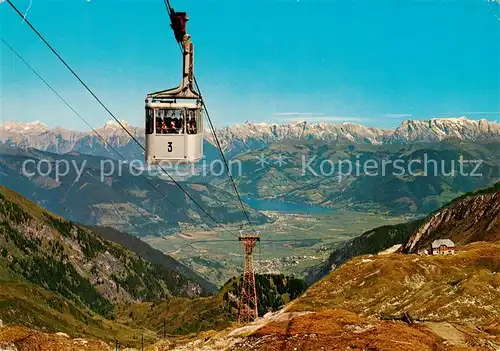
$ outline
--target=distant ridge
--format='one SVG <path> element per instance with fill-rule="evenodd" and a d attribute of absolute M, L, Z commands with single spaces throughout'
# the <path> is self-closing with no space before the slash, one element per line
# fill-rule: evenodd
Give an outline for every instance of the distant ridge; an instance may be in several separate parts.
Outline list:
<path fill-rule="evenodd" d="M 228 152 L 237 152 L 264 146 L 271 142 L 288 139 L 300 139 L 330 141 L 348 141 L 353 143 L 372 144 L 395 144 L 425 141 L 435 141 L 453 138 L 465 141 L 494 140 L 500 140 L 500 124 L 485 119 L 473 120 L 466 117 L 457 118 L 437 118 L 426 120 L 405 120 L 397 128 L 392 130 L 365 126 L 349 122 L 337 124 L 327 123 L 310 123 L 306 121 L 280 124 L 248 121 L 242 124 L 236 124 L 219 128 L 218 134 L 222 147 Z M 103 149 L 102 142 L 92 131 L 81 132 L 71 131 L 60 128 L 49 128 L 41 122 L 24 123 L 20 122 L 8 122 L 0 125 L 0 144 L 26 148 L 34 148 L 50 152 L 63 153 L 74 151 L 109 157 L 109 150 Z M 96 130 L 112 145 L 124 151 L 126 156 L 140 158 L 141 150 L 131 141 L 129 136 L 112 120 Z M 144 142 L 144 129 L 140 127 L 133 127 L 126 121 L 121 121 L 140 142 Z M 207 130 L 206 139 L 209 144 L 213 144 L 211 133 Z"/>

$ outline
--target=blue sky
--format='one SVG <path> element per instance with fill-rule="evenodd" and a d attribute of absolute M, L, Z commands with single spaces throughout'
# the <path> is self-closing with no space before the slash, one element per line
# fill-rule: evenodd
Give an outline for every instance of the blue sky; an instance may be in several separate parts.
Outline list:
<path fill-rule="evenodd" d="M 385 1 L 367 0 L 254 0 L 250 1 L 202 0 L 170 0 L 175 9 L 189 13 L 188 29 L 196 47 L 195 69 L 207 106 L 215 123 L 221 125 L 246 121 L 283 122 L 306 120 L 313 122 L 351 121 L 371 126 L 396 127 L 402 120 L 466 115 L 472 118 L 500 119 L 500 22 L 494 15 L 500 15 L 499 4 L 478 0 L 389 0 Z M 162 0 L 33 0 L 27 17 L 119 118 L 138 126 L 143 123 L 143 100 L 147 93 L 176 86 L 180 78 L 181 58 L 170 28 Z M 83 130 L 87 128 L 1 43 L 1 121 L 42 121 L 50 125 Z M 4 1 L 0 6 L 0 34 L 96 128 L 110 119 Z M 23 12 L 29 7 L 30 0 L 12 0 Z"/>

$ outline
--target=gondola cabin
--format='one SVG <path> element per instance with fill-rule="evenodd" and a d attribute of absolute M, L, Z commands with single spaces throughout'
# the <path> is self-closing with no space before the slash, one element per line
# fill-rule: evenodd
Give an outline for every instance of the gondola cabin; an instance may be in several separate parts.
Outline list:
<path fill-rule="evenodd" d="M 183 69 L 181 83 L 179 87 L 154 93 L 147 95 L 145 107 L 146 143 L 145 161 L 150 164 L 157 164 L 162 162 L 181 163 L 194 163 L 203 157 L 204 130 L 203 125 L 203 104 L 200 94 L 193 88 L 194 78 L 194 62 L 193 58 L 194 50 L 190 37 L 187 33 L 182 41 L 183 55 Z"/>
<path fill-rule="evenodd" d="M 146 102 L 146 161 L 150 164 L 160 163 L 161 161 L 176 163 L 191 163 L 200 160 L 203 156 L 203 110 L 200 102 L 194 103 L 180 103 L 172 101 L 151 101 Z"/>

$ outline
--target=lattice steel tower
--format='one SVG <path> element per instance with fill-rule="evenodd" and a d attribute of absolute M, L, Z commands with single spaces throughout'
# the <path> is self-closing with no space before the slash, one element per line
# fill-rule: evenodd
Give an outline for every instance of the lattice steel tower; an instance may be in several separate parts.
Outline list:
<path fill-rule="evenodd" d="M 247 323 L 253 321 L 258 315 L 258 304 L 256 290 L 255 276 L 253 266 L 253 258 L 252 254 L 257 242 L 260 241 L 259 235 L 240 235 L 239 240 L 243 242 L 244 248 L 245 258 L 243 278 L 240 299 L 238 318 L 238 322 Z"/>

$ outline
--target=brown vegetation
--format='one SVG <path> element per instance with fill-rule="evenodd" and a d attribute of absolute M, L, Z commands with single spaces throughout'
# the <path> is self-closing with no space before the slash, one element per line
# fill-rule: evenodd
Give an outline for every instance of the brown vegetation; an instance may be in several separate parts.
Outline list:
<path fill-rule="evenodd" d="M 55 334 L 49 334 L 28 329 L 24 327 L 16 326 L 8 326 L 0 329 L 0 349 L 4 348 L 8 350 L 11 349 L 18 351 L 106 351 L 111 349 L 108 345 L 101 341 L 81 339 L 72 339 L 65 334 L 61 333 Z"/>
<path fill-rule="evenodd" d="M 326 309 L 318 312 L 297 316 L 288 321 L 281 321 L 269 323 L 250 336 L 244 341 L 236 345 L 233 350 L 287 351 L 296 350 L 394 350 L 405 351 L 432 350 L 488 350 L 477 346 L 461 348 L 446 345 L 442 339 L 424 327 L 407 325 L 401 322 L 367 320 L 345 310 L 331 309 Z"/>
<path fill-rule="evenodd" d="M 411 316 L 420 320 L 434 321 L 467 322 L 477 325 L 487 326 L 499 321 L 500 312 L 500 243 L 488 243 L 480 242 L 465 246 L 459 254 L 443 257 L 394 254 L 381 256 L 362 256 L 354 259 L 311 287 L 302 297 L 292 303 L 288 310 L 293 311 L 314 311 L 325 308 L 342 308 L 366 316 L 397 315 L 407 311 Z"/>

